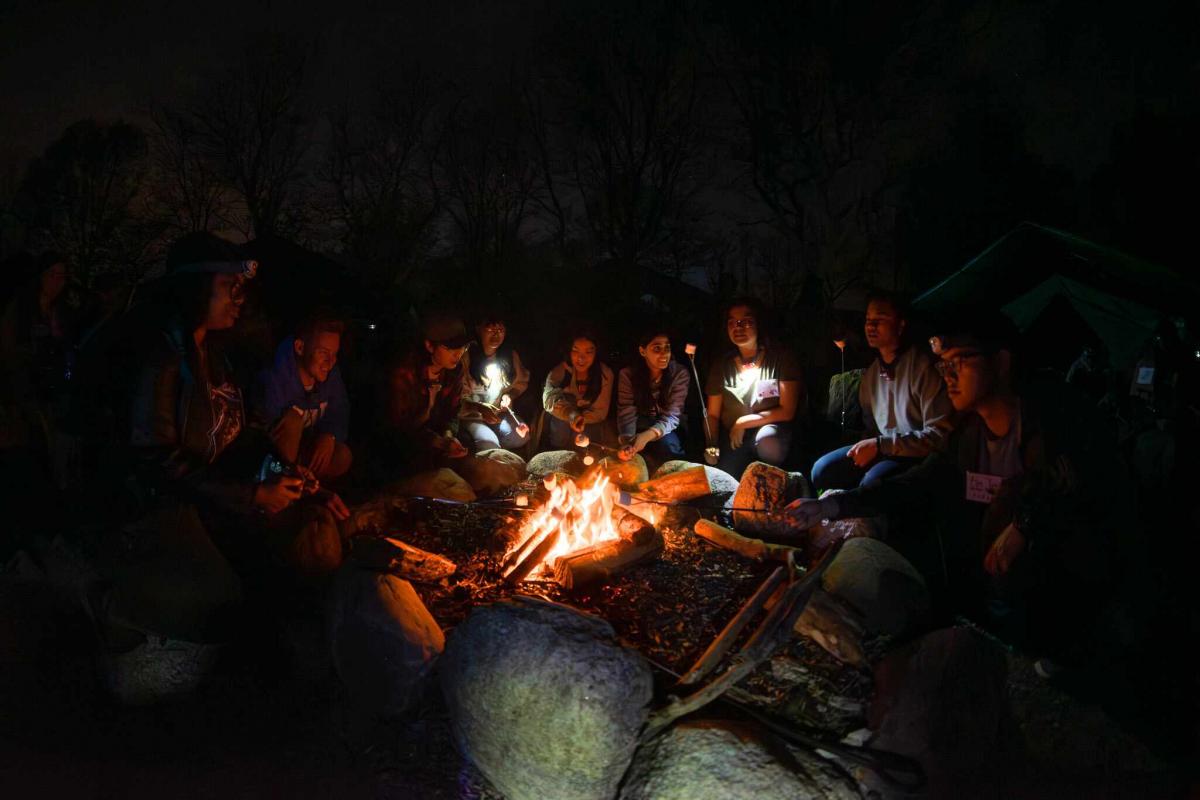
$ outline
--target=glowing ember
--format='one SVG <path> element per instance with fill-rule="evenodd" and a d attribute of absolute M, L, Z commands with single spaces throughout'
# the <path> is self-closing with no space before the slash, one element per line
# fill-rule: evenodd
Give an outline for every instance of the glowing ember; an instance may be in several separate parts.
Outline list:
<path fill-rule="evenodd" d="M 522 526 L 520 542 L 506 557 L 509 565 L 504 572 L 507 577 L 519 568 L 525 560 L 543 548 L 539 563 L 529 574 L 530 579 L 546 578 L 556 558 L 596 544 L 619 540 L 620 536 L 613 520 L 613 509 L 619 493 L 605 475 L 596 475 L 590 484 L 580 487 L 571 479 L 552 480 L 553 476 L 548 476 L 545 482 L 551 493 L 546 503 L 530 515 Z"/>

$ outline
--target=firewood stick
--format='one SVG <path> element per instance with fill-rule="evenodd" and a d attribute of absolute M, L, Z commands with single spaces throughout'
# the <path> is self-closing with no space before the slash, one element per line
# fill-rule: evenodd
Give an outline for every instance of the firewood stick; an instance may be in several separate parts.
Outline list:
<path fill-rule="evenodd" d="M 785 571 L 783 567 L 777 567 L 767 578 L 736 614 L 691 667 L 679 680 L 679 685 L 691 685 L 702 679 L 718 665 L 739 634 L 753 617 L 763 606 L 766 600 L 784 579 Z"/>
<path fill-rule="evenodd" d="M 789 553 L 794 553 L 796 548 L 788 546 L 764 542 L 763 540 L 745 537 L 732 530 L 705 519 L 701 519 L 694 524 L 694 532 L 716 546 L 736 552 L 746 557 L 761 561 L 770 560 L 786 560 Z"/>
<path fill-rule="evenodd" d="M 561 526 L 555 526 L 529 555 L 515 566 L 509 574 L 505 576 L 505 580 L 511 584 L 515 584 L 525 579 L 534 568 L 541 563 L 557 542 L 562 530 Z"/>
<path fill-rule="evenodd" d="M 800 579 L 786 586 L 781 600 L 770 612 L 739 652 L 728 669 L 708 684 L 686 697 L 673 697 L 666 706 L 651 714 L 641 736 L 642 743 L 650 740 L 677 719 L 703 707 L 719 697 L 753 671 L 762 661 L 771 656 L 786 637 L 790 635 L 796 620 L 807 605 L 829 566 L 839 553 L 844 540 L 839 540 L 826 554 L 819 565 Z"/>

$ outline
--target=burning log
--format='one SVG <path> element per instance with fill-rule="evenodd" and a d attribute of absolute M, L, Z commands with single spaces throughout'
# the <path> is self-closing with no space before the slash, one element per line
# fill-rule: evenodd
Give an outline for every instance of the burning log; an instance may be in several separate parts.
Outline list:
<path fill-rule="evenodd" d="M 555 579 L 566 589 L 576 589 L 605 582 L 618 574 L 658 556 L 664 545 L 662 536 L 651 525 L 639 528 L 638 534 L 632 538 L 598 544 L 557 559 L 554 566 Z"/>
<path fill-rule="evenodd" d="M 658 502 L 682 502 L 710 495 L 712 491 L 705 468 L 701 465 L 654 478 L 639 484 L 636 497 Z"/>
<path fill-rule="evenodd" d="M 768 543 L 761 540 L 745 537 L 732 530 L 702 518 L 695 523 L 694 530 L 698 536 L 721 548 L 733 551 L 752 559 L 760 561 L 772 560 L 787 561 L 790 554 L 798 554 L 797 548 L 784 545 Z"/>
<path fill-rule="evenodd" d="M 505 574 L 505 580 L 514 585 L 525 579 L 534 568 L 540 565 L 556 544 L 563 528 L 557 525 L 552 527 L 536 546 L 529 550 L 527 545 L 538 537 L 531 536 L 519 553 L 509 569 Z M 521 559 L 520 552 L 529 553 Z"/>

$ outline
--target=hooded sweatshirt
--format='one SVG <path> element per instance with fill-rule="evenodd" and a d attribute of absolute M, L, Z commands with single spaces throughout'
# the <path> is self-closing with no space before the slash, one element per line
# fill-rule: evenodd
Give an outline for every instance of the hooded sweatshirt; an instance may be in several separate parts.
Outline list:
<path fill-rule="evenodd" d="M 318 434 L 329 434 L 339 441 L 345 442 L 348 432 L 350 410 L 348 397 L 339 367 L 334 366 L 325 381 L 318 383 L 310 390 L 306 390 L 300 379 L 294 348 L 294 337 L 288 337 L 278 346 L 272 366 L 259 373 L 256 396 L 257 414 L 264 424 L 271 425 L 281 418 L 284 412 L 294 407 L 303 413 L 305 418 L 304 427 Z"/>

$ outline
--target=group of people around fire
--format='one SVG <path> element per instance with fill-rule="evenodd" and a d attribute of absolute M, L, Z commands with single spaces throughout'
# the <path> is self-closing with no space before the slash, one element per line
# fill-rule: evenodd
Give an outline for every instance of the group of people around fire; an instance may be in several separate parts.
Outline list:
<path fill-rule="evenodd" d="M 251 384 L 241 385 L 219 339 L 237 324 L 257 266 L 238 246 L 210 234 L 191 234 L 177 241 L 168 254 L 157 329 L 145 332 L 120 405 L 107 471 L 114 524 L 99 538 L 99 576 L 81 595 L 105 648 L 125 652 L 155 635 L 203 643 L 226 640 L 248 598 L 282 574 L 295 585 L 310 585 L 342 563 L 349 509 L 335 488 L 356 474 L 383 480 L 454 464 L 479 452 L 501 448 L 529 457 L 538 450 L 572 450 L 585 440 L 624 460 L 643 458 L 651 470 L 670 460 L 705 461 L 737 479 L 755 460 L 808 472 L 819 496 L 793 501 L 785 515 L 797 536 L 828 518 L 888 516 L 888 542 L 944 592 L 947 610 L 978 615 L 1020 645 L 1065 662 L 1082 659 L 1113 588 L 1130 510 L 1112 487 L 1123 467 L 1096 423 L 1062 386 L 1026 380 L 1016 333 L 1006 320 L 982 313 L 948 321 L 927 341 L 914 341 L 904 300 L 884 292 L 868 298 L 864 331 L 876 358 L 863 372 L 859 394 L 866 436 L 804 465 L 796 462 L 806 390 L 797 358 L 767 335 L 764 310 L 751 298 L 727 302 L 722 321 L 729 351 L 700 374 L 664 324 L 647 323 L 626 366 L 608 365 L 597 333 L 575 330 L 562 342 L 563 357 L 541 380 L 514 347 L 505 310 L 490 311 L 473 320 L 474 336 L 459 315 L 442 312 L 425 314 L 417 340 L 389 361 L 377 383 L 374 420 L 357 419 L 338 362 L 348 321 L 330 313 L 312 313 L 282 341 Z M 68 373 L 69 332 L 58 300 L 68 271 L 63 259 L 44 261 L 28 295 L 18 295 L 4 312 L 0 348 L 4 372 L 6 444 L 19 441 L 20 419 L 47 416 Z M 690 451 L 686 427 L 703 433 L 703 452 Z M 109 309 L 94 320 L 93 332 L 121 313 Z M 703 396 L 688 414 L 688 395 L 701 384 Z M 525 397 L 542 379 L 540 404 Z M 350 440 L 351 427 L 371 434 Z"/>

